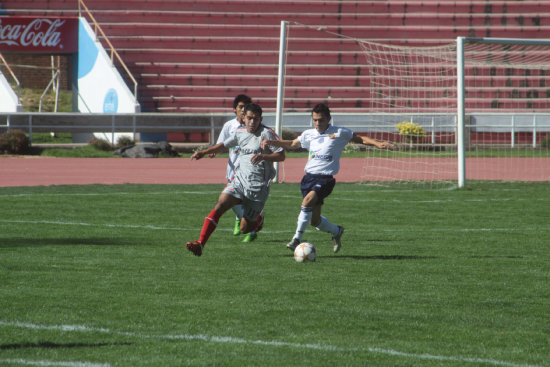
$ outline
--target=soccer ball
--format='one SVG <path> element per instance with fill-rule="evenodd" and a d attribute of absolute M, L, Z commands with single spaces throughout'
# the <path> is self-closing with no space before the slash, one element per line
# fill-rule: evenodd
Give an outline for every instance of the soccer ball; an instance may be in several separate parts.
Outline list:
<path fill-rule="evenodd" d="M 300 263 L 305 262 L 312 262 L 316 260 L 316 249 L 312 244 L 307 242 L 303 242 L 298 245 L 295 249 L 294 254 L 294 259 L 298 262 Z"/>

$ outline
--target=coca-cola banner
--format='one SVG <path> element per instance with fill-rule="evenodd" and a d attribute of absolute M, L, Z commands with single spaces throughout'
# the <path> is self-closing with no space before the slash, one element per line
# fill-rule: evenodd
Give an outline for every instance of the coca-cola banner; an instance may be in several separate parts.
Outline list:
<path fill-rule="evenodd" d="M 78 18 L 54 17 L 30 17 L 8 16 L 0 16 L 0 52 L 20 52 L 43 53 L 73 53 L 78 51 Z"/>

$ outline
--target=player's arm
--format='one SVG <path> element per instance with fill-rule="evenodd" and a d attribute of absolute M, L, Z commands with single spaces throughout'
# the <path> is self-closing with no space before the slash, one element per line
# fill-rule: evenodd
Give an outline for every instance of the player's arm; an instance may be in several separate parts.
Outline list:
<path fill-rule="evenodd" d="M 266 148 L 266 146 L 280 147 L 286 150 L 295 150 L 301 148 L 301 144 L 298 138 L 297 139 L 291 140 L 263 140 L 261 143 L 262 150 Z"/>
<path fill-rule="evenodd" d="M 192 156 L 191 155 L 191 159 L 197 159 L 197 160 L 202 158 L 206 155 L 219 153 L 224 151 L 228 149 L 224 146 L 224 143 L 218 143 L 206 149 L 194 152 Z"/>
<path fill-rule="evenodd" d="M 379 141 L 375 139 L 371 138 L 367 136 L 362 136 L 356 135 L 354 132 L 352 139 L 349 141 L 351 142 L 359 144 L 370 145 L 376 146 L 377 148 L 382 149 L 389 148 L 393 148 L 393 144 L 389 142 L 385 141 Z"/>
<path fill-rule="evenodd" d="M 230 127 L 229 122 L 226 122 L 223 126 L 219 136 L 218 137 L 216 144 L 223 143 L 229 134 L 229 129 Z M 209 156 L 210 158 L 214 158 L 216 155 L 216 153 L 210 153 Z"/>
<path fill-rule="evenodd" d="M 265 160 L 265 161 L 278 162 L 284 161 L 286 157 L 285 152 L 286 151 L 282 150 L 278 152 L 266 153 L 255 154 L 251 159 L 252 164 L 257 164 Z"/>

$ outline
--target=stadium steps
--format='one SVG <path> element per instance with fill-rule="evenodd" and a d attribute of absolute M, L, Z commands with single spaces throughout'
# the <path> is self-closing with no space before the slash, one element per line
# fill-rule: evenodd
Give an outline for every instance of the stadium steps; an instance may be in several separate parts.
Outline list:
<path fill-rule="evenodd" d="M 316 27 L 323 26 L 325 31 L 378 41 L 412 45 L 433 45 L 453 42 L 457 36 L 484 37 L 550 38 L 550 11 L 547 1 L 481 1 L 462 0 L 368 1 L 266 0 L 259 2 L 244 0 L 215 0 L 185 1 L 185 7 L 180 0 L 85 0 L 87 5 L 140 83 L 140 99 L 145 109 L 186 112 L 201 112 L 230 111 L 234 94 L 248 91 L 268 109 L 274 108 L 280 25 L 282 19 L 312 25 L 312 27 L 292 27 L 290 34 L 287 74 L 300 74 L 287 80 L 287 95 L 297 96 L 285 102 L 285 106 L 302 111 L 308 109 L 316 98 L 328 98 L 328 90 L 341 92 L 330 100 L 345 112 L 363 108 L 369 103 L 360 97 L 362 88 L 368 85 L 368 76 L 361 51 L 354 42 L 328 37 L 326 33 L 317 31 Z M 1 3 L 9 14 L 58 15 L 76 15 L 75 0 L 8 0 Z M 482 102 L 490 105 L 497 89 L 502 87 L 500 96 L 512 93 L 522 93 L 520 79 L 499 79 L 488 70 L 488 79 L 482 82 L 487 101 Z M 180 93 L 192 90 L 195 96 Z M 537 90 L 540 96 L 543 89 Z"/>
<path fill-rule="evenodd" d="M 532 1 L 499 0 L 490 2 L 482 0 L 458 0 L 449 1 L 443 0 L 357 1 L 280 0 L 263 0 L 259 2 L 253 2 L 245 0 L 194 0 L 184 2 L 186 11 L 232 12 L 239 10 L 249 13 L 270 13 L 290 10 L 295 13 L 317 13 L 321 14 L 332 13 L 355 13 L 368 12 L 385 14 L 390 13 L 410 13 L 423 12 L 436 13 L 440 12 L 467 13 L 523 13 L 526 7 L 536 10 L 546 9 L 543 1 Z M 134 10 L 149 11 L 153 9 L 159 11 L 175 11 L 182 10 L 182 0 L 176 0 L 85 0 L 86 5 L 90 8 L 101 10 Z M 7 8 L 16 3 L 22 8 L 59 8 L 63 6 L 74 6 L 74 0 L 8 0 L 3 7 Z"/>

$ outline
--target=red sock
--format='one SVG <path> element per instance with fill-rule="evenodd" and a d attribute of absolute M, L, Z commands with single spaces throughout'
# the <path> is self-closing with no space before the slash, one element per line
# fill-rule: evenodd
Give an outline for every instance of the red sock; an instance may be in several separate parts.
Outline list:
<path fill-rule="evenodd" d="M 204 246 L 208 240 L 213 231 L 216 229 L 219 219 L 222 216 L 219 214 L 214 210 L 212 210 L 209 215 L 205 219 L 201 232 L 199 240 L 202 244 Z"/>
<path fill-rule="evenodd" d="M 255 222 L 254 229 L 251 231 L 255 232 L 259 232 L 262 229 L 264 220 L 264 212 L 262 211 L 257 218 Z"/>

